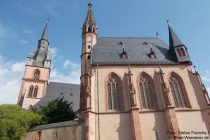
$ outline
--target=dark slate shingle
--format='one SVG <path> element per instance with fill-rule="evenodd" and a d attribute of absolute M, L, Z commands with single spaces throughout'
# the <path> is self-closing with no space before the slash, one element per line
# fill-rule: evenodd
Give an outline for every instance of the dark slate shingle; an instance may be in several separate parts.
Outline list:
<path fill-rule="evenodd" d="M 154 37 L 137 38 L 121 37 L 100 37 L 97 39 L 97 43 L 93 48 L 91 54 L 92 54 L 91 61 L 92 64 L 144 64 L 175 64 L 177 63 L 173 57 L 174 56 L 169 56 L 168 53 L 169 48 L 167 44 L 162 41 L 161 39 Z M 121 59 L 119 55 L 122 51 L 123 50 L 123 46 L 119 44 L 121 43 L 119 42 L 123 42 L 124 46 L 125 50 L 127 53 L 128 59 Z M 148 55 L 150 52 L 151 46 L 156 55 L 156 59 L 151 59 Z"/>
<path fill-rule="evenodd" d="M 47 105 L 48 102 L 52 100 L 54 100 L 58 98 L 62 97 L 69 102 L 73 102 L 73 110 L 76 111 L 79 109 L 80 97 L 80 86 L 75 84 L 59 83 L 55 82 L 51 82 L 48 84 L 47 91 L 47 92 L 43 99 L 40 100 L 35 106 L 35 107 Z"/>

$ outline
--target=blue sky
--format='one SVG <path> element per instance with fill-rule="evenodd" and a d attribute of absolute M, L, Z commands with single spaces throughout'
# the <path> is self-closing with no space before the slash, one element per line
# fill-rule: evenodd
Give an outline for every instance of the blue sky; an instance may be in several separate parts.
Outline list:
<path fill-rule="evenodd" d="M 79 83 L 80 67 L 81 37 L 81 28 L 87 12 L 87 6 L 88 0 L 1 0 L 0 3 L 0 92 L 0 103 L 15 103 L 17 99 L 26 58 L 30 51 L 37 46 L 37 42 L 40 38 L 48 15 L 50 19 L 49 26 L 49 37 L 50 45 L 53 55 L 53 63 L 51 76 L 51 80 L 56 81 L 60 81 L 72 83 Z M 159 32 L 161 39 L 168 43 L 168 33 L 166 20 L 169 19 L 171 25 L 184 44 L 187 46 L 192 60 L 200 73 L 206 86 L 210 89 L 210 69 L 209 58 L 210 46 L 208 42 L 210 39 L 210 0 L 204 0 L 200 1 L 196 0 L 96 0 L 92 0 L 95 18 L 99 29 L 98 36 L 105 36 L 148 37 L 155 36 L 155 32 Z"/>

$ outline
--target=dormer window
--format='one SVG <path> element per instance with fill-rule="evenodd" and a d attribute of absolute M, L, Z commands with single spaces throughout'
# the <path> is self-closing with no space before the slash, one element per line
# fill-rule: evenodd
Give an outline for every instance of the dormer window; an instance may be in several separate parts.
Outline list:
<path fill-rule="evenodd" d="M 127 52 L 122 52 L 120 55 L 121 59 L 128 59 Z"/>
<path fill-rule="evenodd" d="M 183 48 L 180 48 L 181 56 L 186 56 L 185 51 Z"/>
<path fill-rule="evenodd" d="M 123 42 L 119 42 L 118 44 L 123 46 L 123 50 L 119 55 L 121 59 L 128 59 L 128 56 L 126 50 L 125 52 L 124 43 Z"/>
<path fill-rule="evenodd" d="M 155 53 L 150 53 L 150 58 L 152 59 L 156 59 L 156 57 Z"/>
<path fill-rule="evenodd" d="M 123 51 L 119 54 L 121 59 L 128 59 L 127 53 L 123 47 Z"/>
<path fill-rule="evenodd" d="M 151 59 L 156 59 L 156 57 L 155 53 L 151 47 L 150 52 L 149 54 L 148 54 Z"/>
<path fill-rule="evenodd" d="M 176 51 L 179 57 L 187 56 L 186 55 L 184 48 L 177 48 Z"/>

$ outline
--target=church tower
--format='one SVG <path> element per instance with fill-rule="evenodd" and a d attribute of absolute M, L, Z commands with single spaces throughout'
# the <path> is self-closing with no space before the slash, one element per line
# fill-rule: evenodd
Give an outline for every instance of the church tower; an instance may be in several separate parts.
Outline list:
<path fill-rule="evenodd" d="M 80 114 L 81 118 L 83 118 L 85 122 L 84 124 L 83 131 L 84 140 L 88 140 L 91 139 L 89 134 L 95 130 L 91 129 L 93 128 L 94 124 L 93 118 L 96 116 L 90 113 L 93 108 L 91 108 L 93 101 L 92 97 L 94 97 L 95 96 L 91 95 L 93 91 L 92 90 L 91 85 L 92 87 L 91 80 L 92 82 L 91 71 L 91 51 L 93 47 L 97 42 L 97 28 L 96 23 L 94 19 L 92 8 L 92 4 L 90 2 L 88 5 L 88 12 L 84 24 L 83 22 L 82 35 L 82 43 L 81 62 L 81 74 L 80 81 L 81 79 L 80 88 Z"/>
<path fill-rule="evenodd" d="M 79 107 L 83 110 L 89 110 L 90 108 L 90 100 L 89 93 L 91 92 L 90 89 L 90 81 L 91 69 L 90 65 L 91 51 L 92 47 L 96 44 L 97 40 L 97 30 L 96 23 L 93 16 L 92 8 L 92 4 L 90 2 L 88 5 L 88 11 L 86 19 L 83 25 L 82 32 L 82 43 L 81 62 L 81 101 L 81 107 Z"/>
<path fill-rule="evenodd" d="M 50 75 L 51 57 L 49 49 L 48 32 L 48 23 L 46 23 L 43 33 L 40 40 L 38 42 L 38 46 L 35 52 L 33 49 L 32 51 L 27 58 L 27 63 L 26 61 L 25 69 L 22 80 L 22 84 L 20 90 L 18 99 L 17 104 L 21 106 L 23 105 L 23 101 L 25 100 L 25 108 L 28 109 L 32 106 L 34 105 L 41 99 L 45 96 L 48 83 L 48 80 Z"/>

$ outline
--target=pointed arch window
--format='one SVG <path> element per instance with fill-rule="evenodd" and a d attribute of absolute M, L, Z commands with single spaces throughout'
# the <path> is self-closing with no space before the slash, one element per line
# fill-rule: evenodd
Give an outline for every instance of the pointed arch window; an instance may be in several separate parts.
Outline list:
<path fill-rule="evenodd" d="M 187 56 L 186 55 L 184 48 L 177 48 L 176 50 L 179 57 Z"/>
<path fill-rule="evenodd" d="M 32 97 L 33 93 L 33 85 L 31 85 L 29 89 L 28 97 Z"/>
<path fill-rule="evenodd" d="M 156 96 L 154 91 L 154 87 L 152 78 L 147 74 L 143 72 L 144 73 L 140 74 L 139 84 L 140 98 L 142 109 L 155 109 L 156 107 Z"/>
<path fill-rule="evenodd" d="M 186 56 L 184 48 L 180 48 L 181 56 Z"/>
<path fill-rule="evenodd" d="M 186 93 L 182 79 L 176 74 L 172 73 L 169 80 L 170 87 L 174 103 L 177 108 L 182 108 L 186 107 L 189 108 L 189 101 L 188 101 Z"/>
<path fill-rule="evenodd" d="M 107 83 L 107 109 L 109 110 L 113 110 L 120 111 L 122 108 L 122 98 L 121 85 L 121 81 L 119 77 L 114 73 L 111 73 L 108 78 Z"/>
<path fill-rule="evenodd" d="M 38 86 L 36 85 L 34 89 L 34 92 L 33 97 L 35 97 L 36 99 L 38 92 Z"/>
<path fill-rule="evenodd" d="M 181 53 L 179 48 L 175 49 L 177 50 L 177 53 L 179 57 L 181 57 Z"/>

